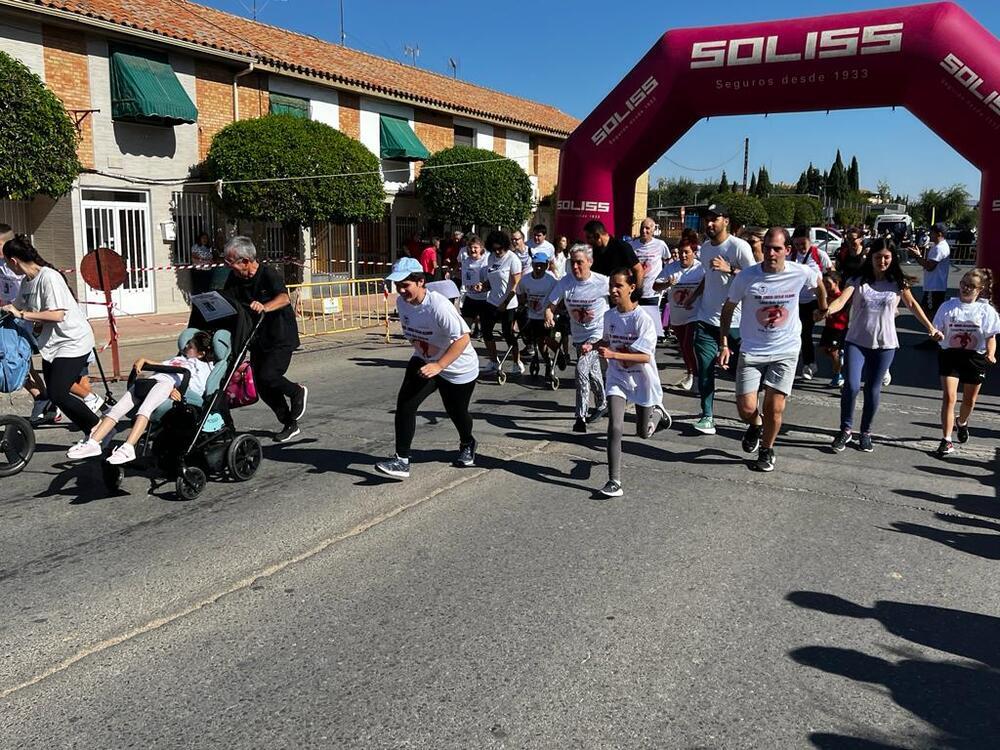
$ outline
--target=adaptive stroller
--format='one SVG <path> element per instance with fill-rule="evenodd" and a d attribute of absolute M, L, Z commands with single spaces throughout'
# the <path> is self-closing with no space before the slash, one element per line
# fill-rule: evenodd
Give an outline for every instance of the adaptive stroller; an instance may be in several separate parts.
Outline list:
<path fill-rule="evenodd" d="M 255 474 L 262 460 L 262 447 L 256 436 L 236 432 L 225 395 L 226 388 L 243 359 L 260 324 L 261 317 L 249 332 L 238 351 L 234 354 L 233 335 L 229 330 L 217 330 L 211 335 L 215 361 L 203 395 L 187 393 L 188 372 L 184 369 L 147 363 L 142 369 L 149 371 L 182 374 L 181 402 L 167 402 L 153 412 L 149 428 L 138 444 L 137 461 L 153 462 L 169 481 L 174 481 L 177 495 L 186 500 L 197 499 L 211 477 L 241 482 L 248 480 Z M 125 465 L 112 465 L 102 460 L 103 477 L 108 489 L 114 491 L 120 489 L 125 473 Z M 184 330 L 177 339 L 180 352 L 200 329 L 191 327 Z M 129 380 L 130 386 L 138 373 L 133 372 Z"/>
<path fill-rule="evenodd" d="M 32 353 L 30 344 L 24 334 L 19 330 L 11 316 L 7 314 L 0 316 L 0 392 L 9 393 L 19 390 L 24 383 L 29 368 Z M 13 414 L 0 415 L 0 477 L 12 476 L 23 470 L 31 459 L 35 449 L 35 440 L 34 431 L 29 421 Z"/>

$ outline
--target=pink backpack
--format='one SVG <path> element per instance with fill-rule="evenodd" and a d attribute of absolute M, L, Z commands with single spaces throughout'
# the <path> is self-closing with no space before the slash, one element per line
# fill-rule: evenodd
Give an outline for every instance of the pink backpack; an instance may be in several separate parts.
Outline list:
<path fill-rule="evenodd" d="M 251 405 L 257 402 L 259 398 L 254 382 L 253 373 L 249 361 L 244 361 L 237 368 L 226 389 L 225 394 L 230 408 L 236 408 Z"/>

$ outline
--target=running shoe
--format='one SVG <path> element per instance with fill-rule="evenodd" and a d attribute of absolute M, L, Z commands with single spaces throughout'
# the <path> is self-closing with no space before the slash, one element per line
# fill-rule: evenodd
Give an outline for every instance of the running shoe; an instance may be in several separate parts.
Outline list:
<path fill-rule="evenodd" d="M 658 403 L 654 408 L 652 419 L 652 427 L 649 432 L 650 437 L 662 430 L 668 429 L 672 424 L 672 419 L 669 413 Z"/>
<path fill-rule="evenodd" d="M 556 356 L 556 365 L 558 369 L 562 370 L 566 370 L 567 363 L 566 354 L 560 349 Z"/>
<path fill-rule="evenodd" d="M 873 452 L 874 450 L 871 434 L 869 433 L 862 433 L 859 440 L 859 450 L 863 452 Z"/>
<path fill-rule="evenodd" d="M 52 424 L 60 424 L 64 422 L 66 418 L 63 412 L 57 407 L 52 418 Z"/>
<path fill-rule="evenodd" d="M 681 390 L 690 391 L 693 387 L 694 383 L 694 379 L 692 374 L 687 374 L 681 379 L 676 383 L 676 387 L 680 388 Z"/>
<path fill-rule="evenodd" d="M 494 374 L 498 372 L 500 368 L 499 362 L 495 360 L 491 360 L 483 369 L 482 372 L 487 375 Z"/>
<path fill-rule="evenodd" d="M 118 446 L 106 460 L 108 464 L 117 465 L 128 463 L 135 460 L 136 456 L 134 446 L 126 442 Z"/>
<path fill-rule="evenodd" d="M 842 429 L 838 435 L 834 439 L 830 447 L 836 452 L 842 452 L 852 440 L 852 431 L 847 429 Z"/>
<path fill-rule="evenodd" d="M 38 426 L 45 421 L 45 414 L 49 407 L 51 402 L 47 399 L 42 398 L 34 401 L 29 419 L 32 426 Z"/>
<path fill-rule="evenodd" d="M 706 416 L 699 419 L 693 426 L 697 432 L 707 435 L 712 435 L 716 434 L 713 417 Z"/>
<path fill-rule="evenodd" d="M 299 391 L 291 399 L 291 408 L 292 418 L 297 421 L 303 417 L 306 411 L 308 394 L 307 386 L 299 385 Z"/>
<path fill-rule="evenodd" d="M 969 433 L 968 424 L 960 424 L 956 420 L 957 442 L 961 444 L 967 443 L 969 440 Z"/>
<path fill-rule="evenodd" d="M 891 372 L 887 371 L 886 372 L 882 379 L 882 386 L 887 387 L 891 384 L 892 380 Z"/>
<path fill-rule="evenodd" d="M 292 423 L 285 425 L 283 429 L 274 435 L 273 441 L 277 443 L 284 443 L 299 435 L 301 431 L 296 422 L 292 422 Z"/>
<path fill-rule="evenodd" d="M 620 482 L 613 480 L 609 480 L 599 491 L 601 495 L 608 498 L 619 497 L 623 495 L 623 489 Z"/>
<path fill-rule="evenodd" d="M 814 363 L 810 363 L 803 366 L 802 373 L 802 378 L 807 381 L 811 381 L 813 378 L 818 368 Z"/>
<path fill-rule="evenodd" d="M 758 458 L 752 465 L 757 471 L 766 472 L 770 472 L 774 470 L 775 464 L 775 455 L 773 449 L 761 447 L 758 454 Z"/>
<path fill-rule="evenodd" d="M 481 337 L 480 329 L 477 323 L 473 329 L 471 333 L 471 338 L 479 340 Z"/>
<path fill-rule="evenodd" d="M 587 428 L 586 423 L 582 418 L 577 418 L 572 429 L 574 432 L 581 433 L 587 433 Z"/>
<path fill-rule="evenodd" d="M 608 407 L 606 401 L 605 403 L 591 411 L 586 420 L 587 424 L 593 423 L 606 416 L 608 412 Z"/>
<path fill-rule="evenodd" d="M 829 384 L 830 388 L 842 388 L 844 383 L 844 379 L 842 374 L 836 374 L 831 380 Z"/>
<path fill-rule="evenodd" d="M 68 449 L 67 454 L 67 459 L 76 460 L 103 455 L 100 443 L 92 439 L 88 438 L 79 441 Z"/>
<path fill-rule="evenodd" d="M 375 469 L 382 473 L 397 479 L 407 479 L 410 475 L 410 464 L 409 459 L 402 458 L 397 455 L 390 459 L 375 463 Z"/>
<path fill-rule="evenodd" d="M 742 450 L 746 453 L 751 454 L 758 451 L 760 447 L 760 440 L 763 430 L 763 424 L 759 425 L 749 424 L 746 429 L 742 441 Z"/>
<path fill-rule="evenodd" d="M 456 459 L 456 465 L 463 467 L 471 467 L 475 465 L 475 460 L 477 444 L 474 438 L 470 445 L 460 446 L 459 453 Z"/>
<path fill-rule="evenodd" d="M 510 373 L 516 375 L 523 375 L 526 370 L 525 366 L 523 362 L 519 360 L 519 361 L 512 362 Z"/>
<path fill-rule="evenodd" d="M 943 438 L 940 442 L 938 447 L 934 453 L 940 458 L 953 453 L 955 449 L 952 441 Z"/>

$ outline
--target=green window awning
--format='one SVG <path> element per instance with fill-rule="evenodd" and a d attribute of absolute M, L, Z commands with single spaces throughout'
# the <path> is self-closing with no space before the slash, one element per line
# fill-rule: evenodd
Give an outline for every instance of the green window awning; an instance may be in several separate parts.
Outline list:
<path fill-rule="evenodd" d="M 178 80 L 166 56 L 153 51 L 112 48 L 110 58 L 110 76 L 113 119 L 148 124 L 169 126 L 196 122 L 198 113 L 196 107 Z"/>
<path fill-rule="evenodd" d="M 299 97 L 270 92 L 269 97 L 270 102 L 269 107 L 270 114 L 286 114 L 305 119 L 310 119 L 310 113 L 309 100 Z"/>
<path fill-rule="evenodd" d="M 406 161 L 426 160 L 430 154 L 411 128 L 406 119 L 380 114 L 380 154 L 382 158 L 387 159 Z"/>

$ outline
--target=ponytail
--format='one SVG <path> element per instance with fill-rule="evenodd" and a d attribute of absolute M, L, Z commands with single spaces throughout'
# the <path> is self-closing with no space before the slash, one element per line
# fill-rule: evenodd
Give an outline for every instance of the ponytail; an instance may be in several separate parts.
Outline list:
<path fill-rule="evenodd" d="M 994 277 L 991 269 L 984 267 L 975 267 L 968 272 L 967 275 L 975 276 L 980 283 L 979 298 L 986 300 L 988 303 L 996 307 L 996 301 L 994 297 Z"/>
<path fill-rule="evenodd" d="M 15 258 L 21 262 L 28 263 L 33 263 L 38 266 L 51 268 L 57 272 L 63 280 L 75 301 L 77 297 L 65 274 L 42 257 L 24 234 L 18 234 L 3 245 L 2 253 L 5 258 Z"/>

